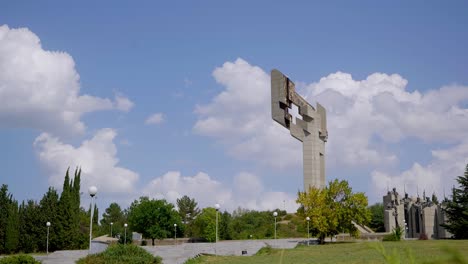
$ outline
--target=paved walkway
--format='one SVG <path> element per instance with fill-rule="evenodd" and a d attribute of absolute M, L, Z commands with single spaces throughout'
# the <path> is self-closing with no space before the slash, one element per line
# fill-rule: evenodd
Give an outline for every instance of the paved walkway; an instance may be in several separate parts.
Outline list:
<path fill-rule="evenodd" d="M 47 255 L 34 256 L 35 259 L 40 261 L 44 264 L 75 264 L 75 262 L 79 259 L 84 257 L 88 255 L 88 250 L 68 250 L 64 251 L 58 251 L 51 253 Z"/>
<path fill-rule="evenodd" d="M 299 243 L 303 243 L 304 239 L 279 239 L 275 240 L 271 239 L 263 240 L 250 240 L 228 241 L 223 241 L 216 243 L 185 243 L 177 245 L 153 246 L 144 246 L 143 248 L 152 254 L 162 257 L 164 264 L 181 264 L 191 258 L 203 253 L 207 254 L 232 255 L 241 256 L 243 252 L 249 256 L 254 254 L 261 248 L 269 245 L 275 248 L 293 248 Z M 75 250 L 71 251 L 57 251 L 48 255 L 34 256 L 37 260 L 42 261 L 43 264 L 73 264 L 79 259 L 86 256 L 89 252 L 86 250 Z"/>

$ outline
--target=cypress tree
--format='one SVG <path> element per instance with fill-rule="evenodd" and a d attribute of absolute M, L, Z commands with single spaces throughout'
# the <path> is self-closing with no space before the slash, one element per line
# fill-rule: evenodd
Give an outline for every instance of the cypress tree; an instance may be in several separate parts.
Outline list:
<path fill-rule="evenodd" d="M 57 225 L 58 231 L 58 245 L 59 249 L 75 249 L 74 240 L 73 208 L 73 205 L 71 193 L 71 184 L 69 174 L 69 170 L 68 168 L 64 180 L 63 189 L 60 197 L 59 204 L 58 216 L 59 220 Z"/>

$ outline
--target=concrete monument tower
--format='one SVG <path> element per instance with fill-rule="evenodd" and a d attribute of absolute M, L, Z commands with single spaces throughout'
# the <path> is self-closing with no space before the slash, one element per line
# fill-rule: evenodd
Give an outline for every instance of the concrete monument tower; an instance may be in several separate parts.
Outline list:
<path fill-rule="evenodd" d="M 319 188 L 325 187 L 325 143 L 327 140 L 328 134 L 326 126 L 326 111 L 324 107 L 317 103 L 317 109 L 311 106 L 306 100 L 296 93 L 294 83 L 287 77 L 279 71 L 275 69 L 271 71 L 271 94 L 272 118 L 286 128 L 290 130 L 291 135 L 303 143 L 303 169 L 304 191 L 308 191 L 309 186 L 313 186 Z M 296 105 L 302 119 L 296 118 L 293 119 L 289 111 L 291 108 L 292 104 Z"/>

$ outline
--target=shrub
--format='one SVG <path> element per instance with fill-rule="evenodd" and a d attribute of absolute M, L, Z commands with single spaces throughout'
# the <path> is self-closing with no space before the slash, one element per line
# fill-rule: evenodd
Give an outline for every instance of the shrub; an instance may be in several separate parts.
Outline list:
<path fill-rule="evenodd" d="M 403 229 L 401 227 L 397 226 L 397 227 L 393 229 L 393 231 L 389 234 L 383 237 L 383 241 L 401 241 L 401 239 L 403 235 Z"/>
<path fill-rule="evenodd" d="M 290 220 L 294 217 L 293 216 L 292 214 L 288 214 L 282 219 L 285 220 Z"/>
<path fill-rule="evenodd" d="M 88 256 L 77 261 L 78 264 L 102 264 L 100 263 L 124 264 L 128 263 L 130 264 L 134 263 L 143 264 L 159 264 L 163 262 L 160 256 L 155 257 L 141 247 L 134 245 L 123 245 L 117 244 L 111 246 L 105 251 L 101 253 L 93 255 Z"/>
<path fill-rule="evenodd" d="M 0 259 L 0 264 L 40 264 L 41 262 L 35 260 L 32 256 L 26 255 L 17 255 L 15 256 L 11 256 Z"/>
<path fill-rule="evenodd" d="M 272 251 L 272 247 L 268 245 L 268 246 L 261 248 L 256 254 L 257 256 L 264 255 L 270 255 Z"/>

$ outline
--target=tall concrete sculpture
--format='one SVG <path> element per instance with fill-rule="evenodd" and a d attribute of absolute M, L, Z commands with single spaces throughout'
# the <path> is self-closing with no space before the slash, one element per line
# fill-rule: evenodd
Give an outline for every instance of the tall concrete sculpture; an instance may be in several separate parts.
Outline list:
<path fill-rule="evenodd" d="M 313 186 L 319 188 L 325 187 L 325 143 L 327 140 L 328 134 L 326 126 L 326 111 L 324 107 L 317 102 L 317 110 L 309 104 L 306 100 L 296 93 L 294 83 L 286 76 L 274 68 L 271 72 L 271 96 L 272 118 L 286 128 L 290 130 L 291 135 L 303 143 L 303 169 L 304 191 L 308 190 L 309 186 Z M 302 119 L 295 118 L 294 121 L 292 116 L 289 112 L 293 104 L 297 106 Z"/>

